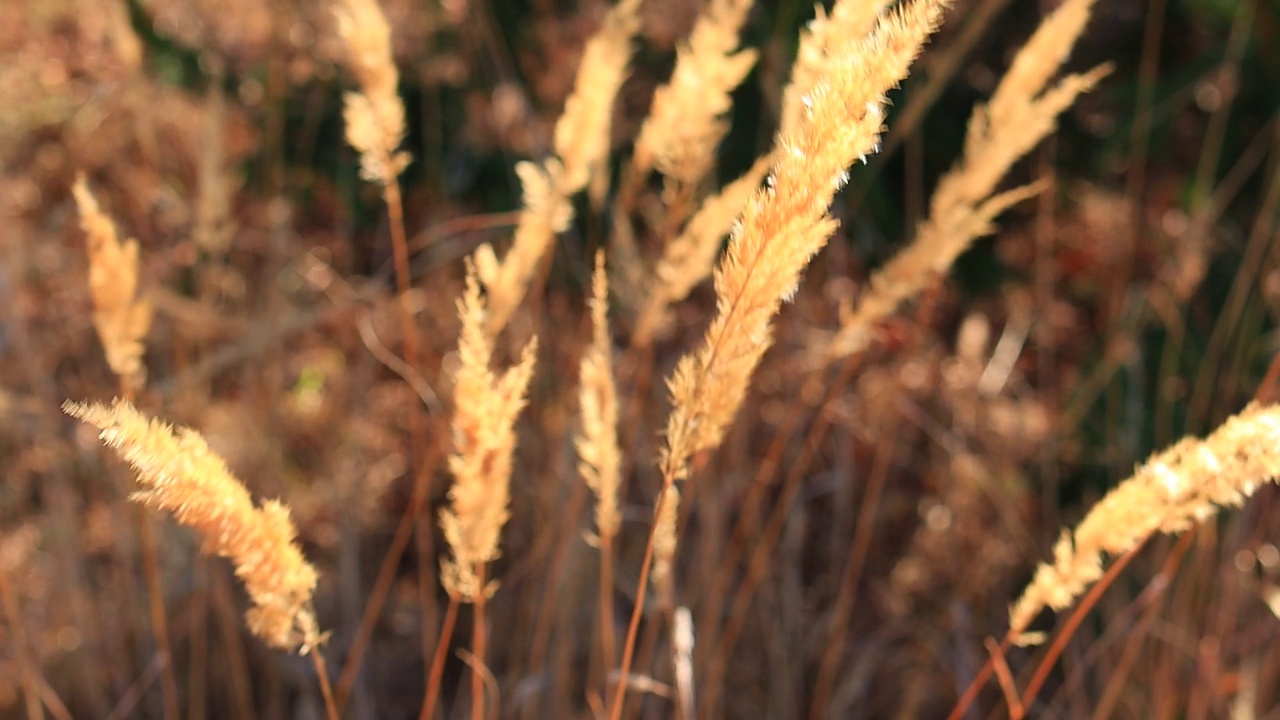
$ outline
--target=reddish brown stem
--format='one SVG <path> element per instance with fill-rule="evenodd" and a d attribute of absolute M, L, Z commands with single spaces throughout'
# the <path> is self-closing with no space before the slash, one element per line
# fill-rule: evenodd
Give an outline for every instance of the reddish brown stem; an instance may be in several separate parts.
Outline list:
<path fill-rule="evenodd" d="M 428 682 L 424 704 L 420 713 L 419 720 L 431 720 L 434 716 L 438 701 L 441 681 L 444 667 L 447 657 L 447 651 L 454 633 L 459 605 L 456 598 L 451 597 L 446 609 L 441 632 L 434 653 L 429 673 Z"/>

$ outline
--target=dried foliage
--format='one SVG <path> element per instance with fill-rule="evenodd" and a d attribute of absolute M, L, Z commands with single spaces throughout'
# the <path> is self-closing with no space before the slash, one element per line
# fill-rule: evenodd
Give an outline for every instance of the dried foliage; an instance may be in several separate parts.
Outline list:
<path fill-rule="evenodd" d="M 905 300 L 919 293 L 931 280 L 947 270 L 976 238 L 994 231 L 993 219 L 1010 207 L 1043 189 L 1033 185 L 993 195 L 996 186 L 1012 165 L 1055 129 L 1057 116 L 1110 71 L 1105 65 L 1084 74 L 1066 76 L 1055 86 L 1046 90 L 1046 84 L 1058 71 L 1086 23 L 1093 0 L 1071 0 L 1059 6 L 1021 50 L 989 103 L 976 109 L 969 123 L 963 159 L 941 179 L 931 198 L 929 218 L 920 227 L 912 244 L 876 273 L 854 310 L 847 312 L 827 354 L 833 358 L 855 353 L 866 347 L 873 325 L 892 313 Z"/>
<path fill-rule="evenodd" d="M 655 330 L 663 324 L 668 306 L 685 299 L 693 289 L 711 275 L 724 240 L 770 168 L 770 157 L 760 159 L 741 177 L 725 186 L 721 192 L 704 200 L 699 210 L 689 221 L 681 234 L 668 243 L 654 271 L 654 281 L 648 292 L 648 300 L 636 322 L 635 336 L 642 345 Z"/>
<path fill-rule="evenodd" d="M 610 146 L 610 133 L 614 102 L 627 73 L 633 50 L 633 39 L 640 26 L 639 9 L 641 0 L 621 0 L 607 14 L 600 29 L 588 42 L 584 51 L 572 94 L 567 98 L 561 118 L 556 124 L 554 135 L 554 148 L 563 166 L 561 193 L 571 195 L 586 187 L 593 176 L 607 170 Z"/>
<path fill-rule="evenodd" d="M 481 587 L 479 569 L 499 556 L 499 537 L 509 515 L 512 456 L 516 444 L 515 421 L 526 402 L 526 393 L 536 357 L 536 340 L 525 346 L 520 363 L 497 377 L 490 368 L 493 347 L 485 332 L 486 310 L 480 294 L 479 284 L 473 273 L 468 275 L 466 291 L 458 306 L 462 327 L 458 350 L 459 365 L 454 381 L 454 409 L 451 423 L 454 449 L 448 465 L 455 481 L 449 492 L 451 506 L 441 512 L 440 524 L 453 556 L 442 564 L 441 581 L 452 596 L 471 603 L 482 594 L 489 597 L 497 585 Z"/>
<path fill-rule="evenodd" d="M 847 167 L 874 150 L 882 127 L 885 93 L 905 77 L 909 66 L 940 19 L 943 2 L 917 1 L 884 17 L 867 39 L 843 49 L 831 63 L 831 73 L 809 95 L 806 115 L 793 134 L 778 136 L 776 162 L 764 188 L 751 198 L 715 274 L 718 313 L 707 332 L 702 348 L 682 359 L 669 381 L 673 407 L 667 426 L 660 464 L 665 478 L 682 479 L 687 475 L 689 458 L 696 452 L 717 446 L 744 399 L 752 372 L 770 343 L 771 325 L 780 303 L 794 295 L 800 274 L 836 228 L 827 212 L 832 196 L 847 180 Z"/>
<path fill-rule="evenodd" d="M 1265 376 L 1280 298 L 1273 243 L 1280 198 L 1274 61 L 1263 49 L 1280 13 L 1266 4 L 1152 3 L 1137 14 L 1090 0 L 1029 4 L 984 0 L 946 15 L 944 0 L 753 3 L 746 0 L 620 0 L 592 5 L 351 0 L 299 4 L 222 0 L 0 2 L 0 422 L 0 645 L 0 717 L 314 717 L 317 678 L 328 717 L 962 717 L 986 715 L 1260 717 L 1276 714 L 1280 556 L 1272 512 L 1280 361 Z M 124 494 L 52 399 L 115 393 L 191 425 L 174 430 L 124 403 L 67 406 L 138 470 Z M 1044 610 L 1077 606 L 1045 648 L 1009 649 L 1041 638 Z M 157 524 L 122 497 L 133 496 L 198 531 Z M 387 214 L 369 212 L 357 174 L 377 185 Z M 233 565 L 189 558 L 194 536 Z M 255 638 L 309 655 L 310 670 Z"/>
<path fill-rule="evenodd" d="M 566 100 L 564 112 L 556 123 L 555 146 L 559 159 L 547 159 L 541 166 L 525 162 L 515 168 L 522 182 L 525 203 L 510 248 L 500 263 L 489 244 L 482 246 L 475 257 L 480 278 L 489 294 L 488 331 L 494 337 L 502 330 L 525 295 L 538 267 L 550 248 L 556 234 L 565 230 L 574 215 L 567 198 L 586 186 L 591 177 L 605 168 L 614 99 L 625 78 L 632 51 L 632 39 L 639 26 L 639 0 L 621 0 L 607 15 L 603 24 L 589 42 L 578 71 L 573 94 Z"/>
<path fill-rule="evenodd" d="M 144 343 L 152 320 L 152 305 L 146 298 L 139 296 L 139 247 L 136 240 L 119 241 L 113 222 L 100 209 L 84 178 L 80 177 L 73 188 L 89 255 L 89 286 L 94 308 L 94 325 L 112 371 L 137 387 L 145 380 L 146 369 L 143 363 Z"/>
<path fill-rule="evenodd" d="M 1238 507 L 1262 485 L 1280 478 L 1280 459 L 1274 449 L 1280 445 L 1280 406 L 1251 405 L 1232 417 L 1204 439 L 1186 438 L 1146 460 L 1135 473 L 1092 506 L 1083 520 L 1070 532 L 1065 531 L 1055 546 L 1053 564 L 1042 564 L 1010 612 L 1010 629 L 1024 645 L 1042 641 L 1042 634 L 1025 632 L 1035 617 L 1046 607 L 1060 610 L 1069 607 L 1088 587 L 1102 577 L 1104 558 L 1129 552 L 1155 533 L 1180 533 L 1214 516 L 1221 507 Z"/>
<path fill-rule="evenodd" d="M 155 419 L 149 420 L 127 402 L 117 399 L 110 405 L 65 402 L 63 411 L 100 429 L 102 442 L 113 449 L 137 471 L 137 481 L 144 489 L 131 495 L 131 499 L 156 510 L 171 513 L 179 523 L 192 527 L 204 538 L 204 552 L 231 560 L 254 605 L 245 615 L 249 629 L 273 647 L 307 654 L 322 641 L 311 605 L 318 578 L 315 568 L 305 560 L 296 542 L 296 530 L 286 506 L 274 500 L 255 506 L 246 487 L 231 474 L 220 457 L 211 451 L 199 433 L 188 428 L 174 429 Z"/>
<path fill-rule="evenodd" d="M 881 14 L 890 3 L 886 0 L 836 0 L 829 13 L 821 5 L 815 6 L 816 17 L 809 21 L 801 32 L 796 58 L 791 70 L 791 78 L 783 94 L 781 116 L 781 133 L 790 134 L 803 119 L 808 96 L 829 72 L 842 46 L 862 39 L 873 29 Z"/>
<path fill-rule="evenodd" d="M 612 357 L 612 347 L 608 319 L 608 284 L 603 253 L 598 253 L 592 283 L 592 296 L 590 302 L 592 325 L 592 343 L 580 363 L 579 400 L 583 430 L 575 443 L 580 458 L 579 471 L 596 496 L 596 527 L 601 536 L 616 536 L 620 525 L 620 479 L 621 457 L 617 438 L 618 402 Z"/>
<path fill-rule="evenodd" d="M 728 128 L 725 116 L 732 106 L 731 93 L 744 79 L 755 63 L 757 52 L 750 50 L 738 50 L 742 28 L 754 0 L 712 0 L 703 9 L 687 41 L 679 50 L 676 65 L 670 81 L 655 92 L 652 107 L 636 141 L 634 163 L 641 172 L 656 167 L 666 176 L 687 185 L 696 185 L 712 168 L 716 150 Z"/>
<path fill-rule="evenodd" d="M 392 58 L 390 28 L 377 0 L 343 0 L 335 9 L 339 34 L 347 48 L 347 64 L 360 86 L 360 92 L 349 92 L 344 95 L 344 118 L 347 140 L 361 155 L 361 174 L 367 180 L 383 185 L 393 182 L 410 162 L 409 155 L 398 150 L 405 136 L 404 109 L 398 93 L 399 75 Z"/>

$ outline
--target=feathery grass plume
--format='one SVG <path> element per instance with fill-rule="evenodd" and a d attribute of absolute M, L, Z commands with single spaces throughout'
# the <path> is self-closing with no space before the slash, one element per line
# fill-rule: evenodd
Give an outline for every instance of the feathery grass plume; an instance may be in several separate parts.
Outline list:
<path fill-rule="evenodd" d="M 637 321 L 635 333 L 638 342 L 643 345 L 663 322 L 668 306 L 684 299 L 701 282 L 711 274 L 723 239 L 731 230 L 747 201 L 758 188 L 770 166 L 770 158 L 766 156 L 759 159 L 743 176 L 724 187 L 719 194 L 706 199 L 678 237 L 666 244 L 663 255 L 655 269 L 655 284 L 649 289 L 647 302 Z"/>
<path fill-rule="evenodd" d="M 341 0 L 335 11 L 339 35 L 347 49 L 347 65 L 356 78 L 361 91 L 344 93 L 344 116 L 348 144 L 361 153 L 361 174 L 364 179 L 386 186 L 397 178 L 411 160 L 408 153 L 397 151 L 406 133 L 403 106 L 397 93 L 398 72 L 392 58 L 390 30 L 385 16 L 376 0 Z"/>
<path fill-rule="evenodd" d="M 930 216 L 920 227 L 913 242 L 873 276 L 869 288 L 853 310 L 846 309 L 840 329 L 828 347 L 828 359 L 858 353 L 870 339 L 870 327 L 896 310 L 899 304 L 921 291 L 936 274 L 945 273 L 976 238 L 994 231 L 993 219 L 1006 209 L 1043 189 L 1039 185 L 1026 186 L 992 196 L 994 189 L 1009 168 L 1055 129 L 1058 115 L 1109 72 L 1109 66 L 1101 66 L 1083 74 L 1072 74 L 1046 90 L 1046 85 L 1061 66 L 1086 23 L 1093 0 L 1067 0 L 1046 18 L 1017 56 L 987 105 L 975 108 L 968 127 L 963 158 L 940 181 L 931 198 Z"/>
<path fill-rule="evenodd" d="M 1071 605 L 1092 583 L 1102 577 L 1104 557 L 1127 553 L 1156 532 L 1179 533 L 1216 514 L 1220 507 L 1237 507 L 1263 483 L 1280 478 L 1280 405 L 1263 406 L 1253 402 L 1237 415 L 1230 418 L 1204 440 L 1188 437 L 1149 458 L 1134 474 L 1100 500 L 1073 531 L 1064 531 L 1055 547 L 1053 564 L 1042 564 L 1010 612 L 1010 631 L 1021 644 L 1035 644 L 1043 638 L 1037 633 L 1026 633 L 1026 628 L 1046 606 L 1059 611 Z"/>
<path fill-rule="evenodd" d="M 863 38 L 871 31 L 884 8 L 891 4 L 890 0 L 836 0 L 828 15 L 821 5 L 815 6 L 815 18 L 809 22 L 801 32 L 796 58 L 791 71 L 791 78 L 783 93 L 780 128 L 782 135 L 791 133 L 803 115 L 805 98 L 826 72 L 834 52 L 840 44 Z"/>
<path fill-rule="evenodd" d="M 620 524 L 619 503 L 620 469 L 620 454 L 617 438 L 618 401 L 611 356 L 611 345 L 608 322 L 608 284 L 603 251 L 596 256 L 596 267 L 592 285 L 593 293 L 590 305 L 593 328 L 592 343 L 581 361 L 579 399 L 582 416 L 582 433 L 575 444 L 580 458 L 579 471 L 597 497 L 596 514 L 597 530 L 603 538 L 616 536 Z"/>
<path fill-rule="evenodd" d="M 560 159 L 550 158 L 540 165 L 528 162 L 517 163 L 516 171 L 522 182 L 524 204 L 510 250 L 500 262 L 489 244 L 482 245 L 475 254 L 476 269 L 488 295 L 487 331 L 491 337 L 501 332 L 524 297 L 538 265 L 551 246 L 554 236 L 567 228 L 574 215 L 568 197 L 582 189 L 607 161 L 609 131 L 615 97 L 625 77 L 632 53 L 632 40 L 639 27 L 639 0 L 623 0 L 611 9 L 599 31 L 588 42 L 575 81 L 575 86 L 555 127 L 555 150 Z"/>
<path fill-rule="evenodd" d="M 738 50 L 741 29 L 755 0 L 712 0 L 699 15 L 688 41 L 678 49 L 676 65 L 670 81 L 655 92 L 650 112 L 639 133 L 634 154 L 634 164 L 638 171 L 645 172 L 655 166 L 666 176 L 686 185 L 695 185 L 709 172 L 714 162 L 715 151 L 729 126 L 724 117 L 732 105 L 731 92 L 744 80 L 758 57 L 755 50 Z"/>
<path fill-rule="evenodd" d="M 804 117 L 791 134 L 777 137 L 774 168 L 765 186 L 750 199 L 714 277 L 719 311 L 708 330 L 702 347 L 681 360 L 668 382 L 673 401 L 660 463 L 669 482 L 686 477 L 689 458 L 696 452 L 717 446 L 745 395 L 752 372 L 771 341 L 771 322 L 781 303 L 792 295 L 809 260 L 823 247 L 837 224 L 826 212 L 834 195 L 847 179 L 846 167 L 875 149 L 882 127 L 886 92 L 903 78 L 948 4 L 945 0 L 918 0 L 886 14 L 863 41 L 835 48 L 826 74 L 810 93 Z"/>
<path fill-rule="evenodd" d="M 654 560 L 651 580 L 655 586 L 661 588 L 665 586 L 671 577 L 673 564 L 678 542 L 677 526 L 680 496 L 678 486 L 671 485 L 662 491 L 656 510 L 654 537 Z"/>
<path fill-rule="evenodd" d="M 94 307 L 93 321 L 111 370 L 136 387 L 145 380 L 146 369 L 143 363 L 144 343 L 152 318 L 152 306 L 148 299 L 138 296 L 139 246 L 135 239 L 120 242 L 114 223 L 101 211 L 82 174 L 72 188 L 81 218 L 81 227 L 85 233 L 89 259 L 89 285 Z"/>
<path fill-rule="evenodd" d="M 542 166 L 531 162 L 518 162 L 515 169 L 522 183 L 524 207 L 521 211 L 511 247 L 500 262 L 487 242 L 476 249 L 474 259 L 477 275 L 487 293 L 486 331 L 490 337 L 497 337 L 523 299 L 539 263 L 549 248 L 555 235 L 567 229 L 573 217 L 573 208 L 561 190 L 563 169 L 558 160 L 549 157 Z"/>
<path fill-rule="evenodd" d="M 100 439 L 136 470 L 138 483 L 143 489 L 131 495 L 131 499 L 156 510 L 170 512 L 179 523 L 194 528 L 204 539 L 204 552 L 230 559 L 254 606 L 245 613 L 248 629 L 273 647 L 306 654 L 323 641 L 311 605 L 318 578 L 316 569 L 303 557 L 287 507 L 278 501 L 267 501 L 256 508 L 246 487 L 232 475 L 221 458 L 211 451 L 199 433 L 189 428 L 173 428 L 157 420 L 149 420 L 126 401 L 117 399 L 111 405 L 65 402 L 64 412 L 100 429 Z"/>
<path fill-rule="evenodd" d="M 592 176 L 604 167 L 609 155 L 610 129 L 615 98 L 626 76 L 633 50 L 632 40 L 642 24 L 639 14 L 640 0 L 621 0 L 607 14 L 601 27 L 586 44 L 572 94 L 567 98 L 563 112 L 555 127 L 554 148 L 564 167 L 562 192 L 571 195 L 586 187 Z"/>
<path fill-rule="evenodd" d="M 442 583 L 453 598 L 472 603 L 482 594 L 489 598 L 496 585 L 480 586 L 480 567 L 497 558 L 500 533 L 509 515 L 509 488 L 513 453 L 516 442 L 514 421 L 526 402 L 526 392 L 536 356 L 536 338 L 525 346 L 520 363 L 498 377 L 490 369 L 492 346 L 485 332 L 485 308 L 476 274 L 469 267 L 464 296 L 458 303 L 462 326 L 458 352 L 459 364 L 455 379 L 455 406 L 452 419 L 454 451 L 448 462 L 456 481 L 449 492 L 451 506 L 441 511 L 441 528 L 452 551 L 452 558 L 442 562 Z"/>

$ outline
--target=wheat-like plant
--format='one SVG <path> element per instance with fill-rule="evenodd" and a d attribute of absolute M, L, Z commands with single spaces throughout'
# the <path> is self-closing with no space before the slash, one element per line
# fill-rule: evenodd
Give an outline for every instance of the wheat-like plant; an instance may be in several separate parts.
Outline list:
<path fill-rule="evenodd" d="M 347 49 L 347 66 L 356 78 L 360 90 L 344 94 L 344 117 L 347 141 L 361 154 L 361 176 L 368 180 L 386 188 L 392 184 L 410 161 L 409 155 L 399 150 L 406 131 L 404 109 L 398 94 L 398 72 L 392 58 L 390 29 L 385 16 L 376 0 L 341 0 L 335 11 L 339 34 Z"/>
<path fill-rule="evenodd" d="M 895 311 L 902 302 L 920 292 L 937 275 L 945 272 L 975 239 L 992 231 L 994 218 L 1012 205 L 1042 190 L 1041 185 L 1030 185 L 993 195 L 994 189 L 1012 165 L 1055 129 L 1057 117 L 1082 93 L 1091 89 L 1110 69 L 1104 65 L 1086 73 L 1069 75 L 1047 90 L 1046 85 L 1058 71 L 1086 23 L 1094 0 L 1067 0 L 1052 13 L 1018 53 L 1009 72 L 1003 78 L 989 103 L 976 109 L 969 122 L 964 153 L 958 164 L 941 179 L 931 198 L 929 218 L 920 226 L 913 242 L 876 273 L 854 310 L 847 309 L 839 330 L 826 350 L 827 359 L 850 355 L 866 347 L 872 326 Z"/>
<path fill-rule="evenodd" d="M 157 420 L 150 420 L 126 401 L 117 399 L 111 405 L 64 402 L 64 412 L 101 429 L 100 439 L 135 469 L 140 489 L 130 498 L 150 508 L 171 513 L 179 523 L 192 527 L 204 538 L 204 552 L 230 559 L 253 604 L 246 614 L 248 629 L 273 647 L 308 654 L 323 641 L 311 605 L 318 578 L 315 568 L 303 557 L 287 507 L 274 499 L 255 507 L 247 488 L 230 473 L 223 460 L 211 450 L 197 431 L 187 428 L 173 428 Z"/>
<path fill-rule="evenodd" d="M 741 29 L 755 0 L 712 0 L 701 11 L 687 42 L 679 48 L 675 68 L 669 81 L 655 92 L 651 109 L 637 137 L 633 160 L 634 172 L 645 173 L 654 166 L 668 177 L 685 185 L 696 185 L 712 169 L 716 149 L 729 127 L 724 117 L 732 106 L 731 93 L 747 76 L 757 59 L 756 50 L 739 50 Z"/>
<path fill-rule="evenodd" d="M 152 304 L 138 293 L 139 269 L 139 245 L 133 238 L 120 242 L 114 223 L 101 210 L 82 175 L 77 180 L 72 189 L 81 217 L 81 227 L 85 233 L 89 259 L 89 286 L 93 304 L 93 322 L 111 370 L 131 387 L 139 387 L 145 379 L 146 369 L 143 363 L 144 343 L 152 318 Z"/>
<path fill-rule="evenodd" d="M 723 239 L 731 230 L 747 201 L 757 189 L 770 167 L 770 157 L 760 159 L 741 177 L 727 185 L 717 194 L 706 199 L 678 236 L 666 243 L 662 256 L 656 266 L 653 280 L 645 303 L 636 322 L 634 333 L 637 345 L 644 345 L 664 322 L 668 307 L 686 298 L 692 290 L 712 273 Z"/>
<path fill-rule="evenodd" d="M 795 292 L 801 272 L 834 231 L 836 223 L 827 213 L 833 195 L 847 180 L 846 168 L 875 150 L 883 124 L 885 94 L 906 76 L 909 66 L 940 19 L 946 3 L 941 0 L 917 0 L 884 16 L 870 35 L 858 43 L 835 48 L 827 72 L 807 96 L 805 117 L 791 133 L 778 136 L 775 164 L 765 186 L 750 199 L 715 274 L 718 311 L 699 350 L 683 358 L 668 382 L 674 406 L 668 420 L 660 463 L 664 477 L 676 480 L 686 477 L 689 457 L 717 445 L 741 403 L 755 367 L 770 343 L 772 319 L 781 303 Z"/>
<path fill-rule="evenodd" d="M 847 167 L 874 150 L 883 126 L 885 94 L 907 75 L 909 67 L 938 23 L 947 4 L 946 0 L 916 0 L 882 17 L 873 31 L 861 41 L 836 48 L 826 75 L 806 97 L 804 118 L 790 134 L 780 134 L 775 145 L 775 163 L 763 189 L 751 196 L 715 273 L 717 311 L 700 348 L 682 358 L 668 381 L 673 407 L 667 421 L 664 446 L 658 462 L 664 481 L 654 517 L 674 511 L 673 484 L 686 478 L 693 453 L 717 447 L 746 394 L 752 373 L 771 341 L 772 321 L 780 305 L 796 291 L 803 269 L 833 233 L 837 222 L 827 213 L 834 194 L 847 180 Z M 655 527 L 648 543 L 624 650 L 619 684 L 610 707 L 611 720 L 621 716 L 637 628 L 654 557 L 659 527 Z"/>
<path fill-rule="evenodd" d="M 520 179 L 523 192 L 523 204 L 511 246 L 500 262 L 489 244 L 480 245 L 473 257 L 478 278 L 487 292 L 486 332 L 493 338 L 501 332 L 524 297 L 536 270 L 556 234 L 567 229 L 573 217 L 573 208 L 562 190 L 563 167 L 557 159 L 549 158 L 541 164 L 525 161 L 516 164 L 515 171 Z"/>
<path fill-rule="evenodd" d="M 1044 607 L 1060 610 L 1070 606 L 1090 585 L 1102 577 L 1104 558 L 1129 552 L 1155 533 L 1179 533 L 1215 515 L 1221 507 L 1237 507 L 1264 483 L 1280 479 L 1280 405 L 1261 405 L 1254 403 L 1226 421 L 1203 440 L 1188 437 L 1147 459 L 1133 474 L 1094 505 L 1073 531 L 1064 531 L 1054 548 L 1052 562 L 1040 565 L 1034 577 L 1010 611 L 1010 632 L 1020 644 L 1037 644 L 1044 636 L 1026 630 Z"/>
<path fill-rule="evenodd" d="M 606 674 L 615 660 L 613 616 L 613 542 L 620 528 L 621 453 L 617 439 L 618 403 L 608 319 L 608 282 L 603 251 L 597 253 L 589 306 L 592 320 L 592 340 L 580 363 L 579 396 L 582 430 L 575 443 L 579 458 L 578 471 L 596 497 L 595 515 L 600 555 L 599 612 L 602 645 Z"/>
<path fill-rule="evenodd" d="M 509 516 L 512 457 L 516 445 L 515 419 L 524 406 L 536 355 L 536 337 L 525 346 L 520 362 L 498 377 L 491 371 L 492 341 L 486 330 L 486 308 L 474 267 L 468 266 L 465 291 L 457 306 L 462 323 L 460 335 L 452 417 L 453 454 L 448 462 L 455 481 L 449 492 L 450 506 L 440 512 L 440 525 L 452 555 L 441 563 L 441 581 L 451 599 L 446 618 L 452 618 L 459 603 L 474 604 L 472 651 L 479 663 L 484 663 L 486 642 L 485 605 L 498 585 L 486 578 L 487 565 L 499 556 L 500 533 Z M 484 717 L 483 669 L 478 665 L 472 674 L 472 718 L 478 720 Z M 438 654 L 423 712 L 431 712 L 442 663 Z M 448 630 L 440 635 L 441 649 L 452 631 L 452 620 L 447 620 Z"/>
<path fill-rule="evenodd" d="M 633 40 L 641 25 L 639 11 L 642 0 L 621 0 L 607 14 L 600 28 L 589 40 L 584 49 L 573 91 L 568 98 L 554 132 L 554 149 L 564 168 L 561 191 L 570 196 L 586 187 L 594 176 L 606 168 L 610 149 L 610 132 L 615 98 L 626 76 L 633 50 Z"/>
<path fill-rule="evenodd" d="M 516 440 L 514 421 L 526 402 L 525 395 L 536 357 L 536 338 L 525 346 L 520 363 L 497 377 L 490 368 L 493 348 L 484 328 L 486 310 L 476 275 L 469 271 L 465 293 L 458 305 L 462 325 L 455 382 L 452 428 L 454 451 L 448 465 L 456 481 L 449 492 L 451 506 L 441 512 L 441 527 L 453 555 L 442 563 L 441 581 L 451 596 L 468 603 L 491 595 L 496 586 L 483 581 L 483 567 L 499 556 L 499 534 L 509 515 L 511 462 Z"/>
<path fill-rule="evenodd" d="M 582 431 L 575 444 L 580 458 L 579 471 L 597 498 L 595 517 L 597 529 L 602 539 L 616 536 L 620 523 L 619 500 L 621 455 L 617 439 L 618 405 L 617 391 L 613 372 L 612 351 L 608 320 L 608 284 L 603 252 L 597 254 L 590 304 L 593 331 L 591 344 L 580 362 L 579 401 L 582 418 Z"/>
<path fill-rule="evenodd" d="M 566 229 L 574 214 L 568 198 L 585 187 L 607 162 L 613 103 L 626 75 L 632 53 L 632 42 L 640 24 L 639 13 L 640 0 L 622 0 L 607 13 L 602 26 L 586 45 L 572 94 L 566 99 L 565 109 L 556 125 L 554 140 L 556 156 L 538 164 L 523 162 L 515 168 L 522 182 L 524 203 L 510 249 L 500 262 L 489 244 L 477 249 L 475 262 L 479 277 L 488 294 L 487 332 L 494 337 L 504 328 L 523 299 L 539 265 L 548 252 L 556 234 Z"/>
<path fill-rule="evenodd" d="M 808 22 L 801 32 L 795 61 L 792 67 L 790 81 L 783 91 L 780 132 L 785 135 L 793 132 L 804 115 L 806 97 L 827 73 L 830 66 L 842 46 L 865 37 L 874 27 L 884 8 L 892 3 L 888 0 L 836 0 L 828 13 L 821 5 L 815 6 L 815 18 Z"/>

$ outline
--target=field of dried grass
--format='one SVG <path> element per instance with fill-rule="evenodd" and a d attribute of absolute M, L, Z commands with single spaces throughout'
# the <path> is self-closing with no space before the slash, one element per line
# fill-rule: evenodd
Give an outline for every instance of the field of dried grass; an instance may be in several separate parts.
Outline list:
<path fill-rule="evenodd" d="M 1280 54 L 1280 10 L 1265 1 L 923 0 L 639 0 L 509 3 L 486 0 L 14 0 L 0 6 L 0 513 L 0 717 L 105 718 L 1061 718 L 1280 718 L 1280 525 L 1274 481 L 1280 469 Z"/>

